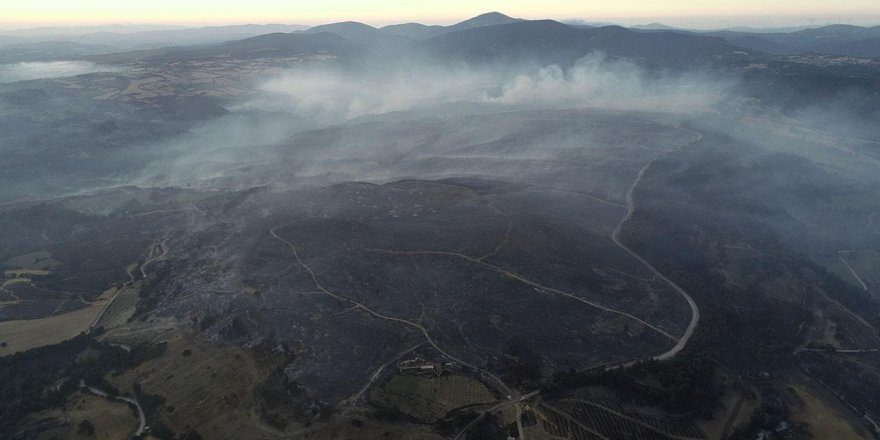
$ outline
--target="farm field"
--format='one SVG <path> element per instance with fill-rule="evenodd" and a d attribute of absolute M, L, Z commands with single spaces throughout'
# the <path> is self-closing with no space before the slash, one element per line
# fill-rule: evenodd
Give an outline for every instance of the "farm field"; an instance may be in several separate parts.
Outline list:
<path fill-rule="evenodd" d="M 546 416 L 544 429 L 556 436 L 584 439 L 601 438 L 634 438 L 650 440 L 679 439 L 702 439 L 706 437 L 699 428 L 688 420 L 662 419 L 624 413 L 621 407 L 609 407 L 583 400 L 565 400 L 558 402 L 544 403 L 540 406 Z"/>
<path fill-rule="evenodd" d="M 108 305 L 106 309 L 95 324 L 95 327 L 102 327 L 106 329 L 114 328 L 124 324 L 134 315 L 136 305 L 139 297 L 140 287 L 141 282 L 136 282 L 131 285 L 127 285 L 120 290 L 113 299 L 112 303 Z"/>
<path fill-rule="evenodd" d="M 0 356 L 57 343 L 71 338 L 87 330 L 101 312 L 104 306 L 116 292 L 115 288 L 106 291 L 93 303 L 89 306 L 75 311 L 45 318 L 26 320 L 15 320 L 0 322 L 0 343 L 5 343 L 5 346 L 0 347 Z"/>
<path fill-rule="evenodd" d="M 428 422 L 438 420 L 453 409 L 469 405 L 492 402 L 496 399 L 483 384 L 465 376 L 452 374 L 436 377 L 424 377 L 412 375 L 395 375 L 386 383 L 372 392 L 369 399 L 378 406 L 397 409 L 404 413 L 417 419 Z"/>

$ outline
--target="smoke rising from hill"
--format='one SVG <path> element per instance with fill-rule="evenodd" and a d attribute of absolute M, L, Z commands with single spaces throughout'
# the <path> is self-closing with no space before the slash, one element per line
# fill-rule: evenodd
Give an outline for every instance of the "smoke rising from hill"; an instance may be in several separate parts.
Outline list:
<path fill-rule="evenodd" d="M 437 66 L 401 69 L 392 74 L 369 71 L 357 73 L 311 69 L 291 70 L 260 83 L 255 96 L 229 107 L 231 113 L 163 146 L 177 158 L 171 163 L 154 163 L 136 184 L 193 184 L 203 179 L 215 179 L 255 162 L 272 162 L 278 144 L 295 150 L 300 147 L 291 137 L 303 131 L 361 122 L 383 115 L 385 119 L 444 117 L 535 109 L 592 108 L 694 115 L 715 110 L 735 83 L 697 75 L 650 75 L 634 63 L 609 59 L 600 54 L 591 54 L 567 69 L 552 65 L 537 69 L 504 71 L 481 68 L 453 68 Z M 353 139 L 351 149 L 360 149 L 364 157 L 374 155 L 373 147 L 359 145 Z M 399 153 L 405 155 L 417 152 L 404 147 Z M 334 159 L 330 149 L 320 159 Z M 314 150 L 299 156 L 314 155 Z"/>

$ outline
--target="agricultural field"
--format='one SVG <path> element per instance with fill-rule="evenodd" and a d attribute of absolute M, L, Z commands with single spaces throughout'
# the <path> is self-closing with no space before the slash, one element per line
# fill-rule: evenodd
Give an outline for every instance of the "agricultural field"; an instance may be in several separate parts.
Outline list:
<path fill-rule="evenodd" d="M 569 399 L 557 402 L 545 402 L 540 405 L 541 412 L 546 416 L 542 419 L 546 431 L 558 437 L 568 437 L 580 439 L 607 438 L 635 438 L 649 440 L 683 439 L 705 439 L 705 434 L 689 420 L 668 418 L 658 418 L 627 413 L 619 406 L 610 406 L 584 400 Z"/>
<path fill-rule="evenodd" d="M 371 402 L 377 406 L 396 409 L 407 415 L 426 422 L 436 421 L 455 408 L 482 403 L 490 403 L 496 399 L 492 394 L 482 383 L 465 376 L 453 374 L 436 377 L 427 377 L 412 375 L 395 375 L 388 382 L 377 388 L 370 395 Z"/>
<path fill-rule="evenodd" d="M 82 332 L 88 331 L 91 325 L 101 312 L 106 304 L 116 293 L 116 289 L 112 288 L 104 292 L 97 300 L 86 307 L 74 311 L 40 319 L 14 320 L 0 322 L 0 344 L 5 343 L 5 345 L 0 347 L 0 356 L 14 353 L 34 348 L 58 343 L 78 335 Z"/>
<path fill-rule="evenodd" d="M 114 297 L 111 303 L 107 305 L 106 309 L 100 316 L 95 323 L 94 327 L 102 327 L 105 329 L 115 328 L 124 324 L 134 315 L 137 302 L 139 297 L 141 282 L 137 282 L 122 287 Z"/>

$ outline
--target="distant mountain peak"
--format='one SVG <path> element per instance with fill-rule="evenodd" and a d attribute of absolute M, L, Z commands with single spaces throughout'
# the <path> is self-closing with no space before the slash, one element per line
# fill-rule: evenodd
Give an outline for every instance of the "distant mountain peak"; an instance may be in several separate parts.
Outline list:
<path fill-rule="evenodd" d="M 339 29 L 356 30 L 373 31 L 378 30 L 374 27 L 360 22 L 352 21 L 346 21 L 342 22 L 338 22 L 315 26 L 307 30 L 307 32 L 323 32 L 337 30 Z"/>
<path fill-rule="evenodd" d="M 522 19 L 517 19 L 498 12 L 489 12 L 477 16 L 459 23 L 451 27 L 458 29 L 464 29 L 488 26 L 500 25 L 523 21 Z"/>

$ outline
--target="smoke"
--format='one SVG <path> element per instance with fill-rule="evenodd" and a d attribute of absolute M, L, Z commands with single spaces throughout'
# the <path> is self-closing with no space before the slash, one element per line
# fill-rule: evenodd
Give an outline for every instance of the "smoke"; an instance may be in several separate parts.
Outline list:
<path fill-rule="evenodd" d="M 580 60 L 568 71 L 552 64 L 535 72 L 520 75 L 503 86 L 501 95 L 493 100 L 503 104 L 560 107 L 579 107 L 606 108 L 619 110 L 654 111 L 695 114 L 712 111 L 732 89 L 733 83 L 692 74 L 669 77 L 650 77 L 638 66 L 626 60 L 609 60 L 600 54 L 592 54 Z"/>
<path fill-rule="evenodd" d="M 452 70 L 438 66 L 406 70 L 390 76 L 370 75 L 356 77 L 334 72 L 308 70 L 292 71 L 259 86 L 260 97 L 239 106 L 234 110 L 279 112 L 288 113 L 312 124 L 328 125 L 367 115 L 432 108 L 440 104 L 461 103 L 493 104 L 500 108 L 557 107 L 576 108 L 585 107 L 687 113 L 709 112 L 730 89 L 732 83 L 691 75 L 671 77 L 650 77 L 632 62 L 609 60 L 601 54 L 590 54 L 567 70 L 555 65 L 516 74 L 501 70 L 465 69 Z"/>
<path fill-rule="evenodd" d="M 98 65 L 93 63 L 80 61 L 52 61 L 50 62 L 25 62 L 21 63 L 0 65 L 0 83 L 9 83 L 30 80 L 66 77 L 90 73 L 114 71 L 116 69 L 110 67 Z"/>
<path fill-rule="evenodd" d="M 517 70 L 431 66 L 399 69 L 393 73 L 369 71 L 343 73 L 327 69 L 294 69 L 259 83 L 247 100 L 227 106 L 231 114 L 196 128 L 169 143 L 144 148 L 149 151 L 169 151 L 164 159 L 149 166 L 133 183 L 143 185 L 211 186 L 233 181 L 241 185 L 264 183 L 272 179 L 258 177 L 253 167 L 309 160 L 309 169 L 288 170 L 301 176 L 314 175 L 324 161 L 335 161 L 354 152 L 361 157 L 425 155 L 419 133 L 396 133 L 388 139 L 371 143 L 362 139 L 339 139 L 329 135 L 316 142 L 314 136 L 298 135 L 307 131 L 379 119 L 386 121 L 449 120 L 463 116 L 538 109 L 604 109 L 684 114 L 689 115 L 715 111 L 734 83 L 698 75 L 652 76 L 631 62 L 608 59 L 600 54 L 591 54 L 567 69 L 552 65 L 537 69 Z M 500 126 L 463 138 L 462 142 L 495 141 L 517 127 Z M 370 178 L 358 175 L 357 166 L 349 164 L 347 179 Z M 531 157 L 541 157 L 541 145 L 536 145 Z"/>

